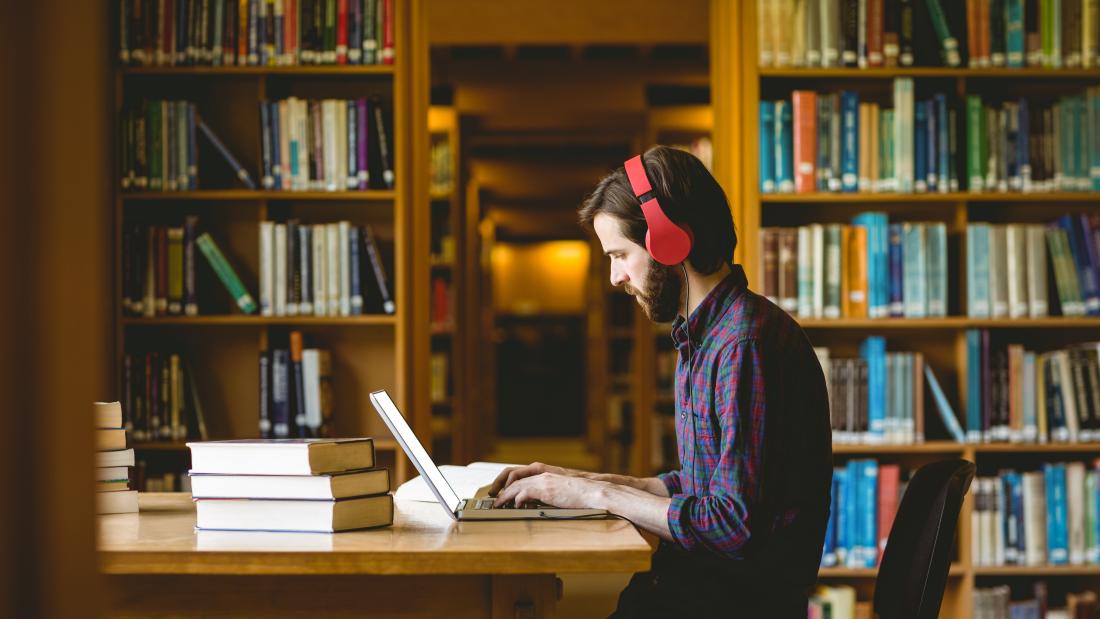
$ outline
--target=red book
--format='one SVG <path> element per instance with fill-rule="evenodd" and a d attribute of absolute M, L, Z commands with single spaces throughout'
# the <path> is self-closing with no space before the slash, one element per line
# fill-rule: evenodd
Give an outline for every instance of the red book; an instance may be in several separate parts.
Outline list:
<path fill-rule="evenodd" d="M 442 326 L 448 324 L 449 303 L 447 285 L 445 281 L 441 278 L 433 279 L 431 322 L 435 325 Z"/>
<path fill-rule="evenodd" d="M 900 468 L 898 464 L 880 464 L 878 479 L 878 509 L 879 518 L 878 523 L 879 545 L 877 556 L 880 563 L 886 544 L 898 507 L 899 500 Z"/>
<path fill-rule="evenodd" d="M 284 57 L 287 64 L 295 65 L 299 64 L 298 59 L 297 30 L 298 13 L 297 0 L 284 0 Z"/>
<path fill-rule="evenodd" d="M 968 67 L 975 68 L 979 66 L 979 50 L 978 25 L 979 19 L 978 0 L 966 0 L 967 45 L 968 57 Z"/>
<path fill-rule="evenodd" d="M 336 52 L 337 64 L 347 64 L 348 39 L 348 13 L 347 0 L 337 0 L 337 7 L 336 42 Z"/>
<path fill-rule="evenodd" d="M 978 51 L 980 66 L 987 67 L 991 65 L 990 13 L 990 0 L 979 0 L 978 5 L 979 18 L 977 28 L 977 32 L 979 39 Z"/>
<path fill-rule="evenodd" d="M 382 0 L 383 22 L 383 36 L 381 50 L 383 64 L 394 64 L 394 9 L 393 0 Z"/>
<path fill-rule="evenodd" d="M 884 66 L 884 0 L 867 0 L 866 15 L 867 64 L 872 67 L 879 67 Z"/>
<path fill-rule="evenodd" d="M 793 101 L 793 138 L 795 189 L 797 193 L 810 193 L 815 191 L 816 173 L 816 93 L 812 91 L 794 91 L 792 95 Z"/>

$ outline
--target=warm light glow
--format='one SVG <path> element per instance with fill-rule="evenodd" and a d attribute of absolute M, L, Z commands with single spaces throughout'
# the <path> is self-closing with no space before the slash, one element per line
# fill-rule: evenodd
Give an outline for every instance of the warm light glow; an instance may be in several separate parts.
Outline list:
<path fill-rule="evenodd" d="M 549 241 L 540 243 L 520 245 L 499 243 L 493 247 L 492 256 L 494 303 L 497 312 L 530 314 L 535 313 L 583 313 L 585 309 L 585 286 L 590 256 L 589 245 L 582 241 Z"/>

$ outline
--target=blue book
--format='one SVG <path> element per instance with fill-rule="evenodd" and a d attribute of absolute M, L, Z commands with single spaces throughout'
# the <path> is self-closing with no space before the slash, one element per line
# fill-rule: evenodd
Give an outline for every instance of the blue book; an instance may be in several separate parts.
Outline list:
<path fill-rule="evenodd" d="M 271 374 L 271 406 L 270 410 L 272 433 L 272 438 L 287 438 L 291 435 L 289 431 L 290 415 L 290 354 L 288 349 L 276 349 L 272 351 Z"/>
<path fill-rule="evenodd" d="M 889 298 L 889 317 L 901 317 L 905 315 L 904 264 L 904 248 L 903 244 L 904 232 L 903 225 L 899 223 L 889 224 L 888 233 L 888 260 L 889 278 L 888 282 Z"/>
<path fill-rule="evenodd" d="M 832 167 L 830 138 L 831 134 L 830 128 L 833 111 L 832 105 L 833 97 L 825 94 L 818 94 L 817 99 L 816 136 L 817 142 L 816 165 L 816 180 L 815 189 L 819 192 L 825 192 L 830 191 L 830 185 L 835 173 Z"/>
<path fill-rule="evenodd" d="M 861 547 L 862 539 L 860 528 L 862 521 L 859 516 L 859 503 L 861 478 L 858 460 L 849 460 L 846 466 L 847 472 L 847 483 L 845 488 L 844 507 L 846 514 L 845 520 L 847 524 L 846 539 L 845 567 L 863 567 L 862 551 Z"/>
<path fill-rule="evenodd" d="M 838 498 L 839 476 L 834 472 L 831 483 L 831 497 L 830 506 L 820 566 L 823 567 L 833 567 L 837 565 L 836 541 L 836 532 L 837 528 L 836 524 L 838 511 Z"/>
<path fill-rule="evenodd" d="M 925 230 L 925 225 L 921 223 L 905 223 L 902 227 L 902 258 L 903 266 L 902 273 L 904 312 L 905 318 L 924 318 L 928 316 L 928 305 L 927 282 L 928 278 L 926 250 L 927 246 Z"/>
<path fill-rule="evenodd" d="M 270 107 L 268 101 L 261 101 L 259 105 L 261 118 L 261 142 L 263 173 L 261 183 L 264 189 L 272 189 L 274 186 L 274 180 L 271 155 L 272 151 L 271 128 Z"/>
<path fill-rule="evenodd" d="M 269 103 L 270 108 L 269 115 L 271 126 L 272 145 L 271 154 L 271 158 L 274 188 L 277 190 L 284 189 L 282 175 L 281 146 L 280 117 L 278 102 L 274 101 Z"/>
<path fill-rule="evenodd" d="M 849 533 L 848 490 L 850 482 L 848 471 L 845 467 L 835 467 L 833 476 L 835 488 L 835 496 L 832 507 L 835 512 L 835 542 L 836 564 L 842 566 L 847 565 L 849 544 Z"/>
<path fill-rule="evenodd" d="M 840 96 L 841 102 L 841 178 L 842 192 L 858 192 L 859 188 L 859 115 L 858 111 L 859 103 L 858 93 L 851 91 L 843 91 Z"/>
<path fill-rule="evenodd" d="M 1019 530 L 1017 526 L 1021 521 L 1021 513 L 1016 512 L 1015 493 L 1019 489 L 1022 498 L 1022 489 L 1018 488 L 1020 479 L 1017 474 L 1009 469 L 999 472 L 999 481 L 1001 485 L 1001 491 L 999 497 L 999 507 L 1002 515 L 1000 525 L 1002 529 L 1002 537 L 1004 549 L 1004 562 L 1008 565 L 1019 565 L 1023 556 L 1019 542 Z"/>
<path fill-rule="evenodd" d="M 966 333 L 967 411 L 966 436 L 968 441 L 976 443 L 981 442 L 982 436 L 982 386 L 981 361 L 981 331 L 976 329 L 969 329 Z"/>
<path fill-rule="evenodd" d="M 1032 167 L 1030 161 L 1030 119 L 1028 99 L 1022 96 L 1017 102 L 1018 108 L 1018 132 L 1016 142 L 1016 167 L 1021 180 L 1021 189 L 1026 192 L 1032 191 Z"/>
<path fill-rule="evenodd" d="M 929 364 L 925 361 L 924 370 L 925 380 L 928 385 L 933 396 L 933 399 L 940 417 L 949 433 L 956 442 L 962 443 L 966 441 L 966 436 L 956 417 L 955 413 L 944 393 Z"/>
<path fill-rule="evenodd" d="M 885 213 L 876 213 L 874 217 L 878 231 L 875 238 L 876 248 L 876 254 L 875 258 L 881 265 L 878 271 L 879 280 L 877 285 L 878 293 L 879 317 L 885 317 L 889 315 L 890 305 L 890 273 L 888 260 L 889 256 L 888 217 Z"/>
<path fill-rule="evenodd" d="M 926 150 L 927 160 L 926 169 L 927 191 L 936 192 L 939 188 L 940 171 L 938 167 L 939 154 L 938 135 L 938 127 L 936 113 L 936 103 L 933 98 L 923 102 L 926 109 L 925 116 L 925 126 L 927 134 L 926 143 Z"/>
<path fill-rule="evenodd" d="M 1097 269 L 1093 266 L 1088 249 L 1089 241 L 1087 232 L 1088 228 L 1082 228 L 1080 220 L 1070 215 L 1064 215 L 1058 218 L 1057 223 L 1066 233 L 1077 274 L 1086 313 L 1090 315 L 1100 315 L 1100 285 L 1097 278 Z"/>
<path fill-rule="evenodd" d="M 360 266 L 361 262 L 360 255 L 360 234 L 357 226 L 349 226 L 348 231 L 349 265 L 350 315 L 359 315 L 363 313 L 364 299 L 361 282 Z"/>
<path fill-rule="evenodd" d="M 876 442 L 881 442 L 885 434 L 886 394 L 886 347 L 885 338 L 881 336 L 870 336 L 860 344 L 860 357 L 866 361 L 868 369 L 867 404 L 869 437 Z"/>
<path fill-rule="evenodd" d="M 219 153 L 235 171 L 238 179 L 250 189 L 256 189 L 255 184 L 248 173 L 221 141 L 196 113 L 196 122 L 199 129 L 203 134 L 212 144 Z"/>
<path fill-rule="evenodd" d="M 924 101 L 916 101 L 914 107 L 914 190 L 919 193 L 928 191 L 927 177 L 928 173 L 927 166 L 928 160 L 927 155 L 928 145 L 927 110 Z"/>
<path fill-rule="evenodd" d="M 770 101 L 759 101 L 759 133 L 760 189 L 761 193 L 773 193 L 776 189 L 776 175 L 775 171 L 776 155 L 775 130 L 775 103 Z"/>
<path fill-rule="evenodd" d="M 950 156 L 950 132 L 949 125 L 950 117 L 948 113 L 946 94 L 938 93 L 934 96 L 936 125 L 936 149 L 938 181 L 937 188 L 940 193 L 951 191 L 950 184 L 951 173 Z"/>
<path fill-rule="evenodd" d="M 926 270 L 927 316 L 932 317 L 946 317 L 947 299 L 947 255 L 946 226 L 943 222 L 925 223 Z"/>
<path fill-rule="evenodd" d="M 1024 0 L 1005 0 L 1006 52 L 1006 65 L 1011 68 L 1023 68 L 1025 60 L 1025 32 L 1024 23 L 1025 19 Z"/>
<path fill-rule="evenodd" d="M 877 563 L 877 555 L 878 537 L 877 533 L 878 511 L 878 465 L 875 459 L 861 459 L 859 488 L 860 494 L 859 506 L 862 522 L 860 528 L 861 537 L 860 546 L 862 551 L 863 567 L 874 568 Z"/>
<path fill-rule="evenodd" d="M 1047 519 L 1048 565 L 1068 565 L 1068 534 L 1067 511 L 1065 477 L 1065 465 L 1060 463 L 1044 463 L 1043 468 L 1047 499 Z"/>
<path fill-rule="evenodd" d="M 989 281 L 989 225 L 984 223 L 972 223 L 967 226 L 967 289 L 968 293 L 967 313 L 970 318 L 988 318 L 991 314 L 991 305 Z"/>
<path fill-rule="evenodd" d="M 782 193 L 789 193 L 794 191 L 793 153 L 793 113 L 791 101 L 780 100 L 775 102 L 776 130 L 776 182 L 777 190 Z"/>

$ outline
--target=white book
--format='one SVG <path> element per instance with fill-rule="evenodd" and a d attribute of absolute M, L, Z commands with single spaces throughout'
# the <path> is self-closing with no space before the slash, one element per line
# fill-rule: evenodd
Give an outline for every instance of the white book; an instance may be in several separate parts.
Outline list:
<path fill-rule="evenodd" d="M 350 262 L 349 231 L 350 225 L 348 221 L 342 221 L 338 223 L 339 262 L 339 311 L 341 316 L 347 316 L 351 314 L 350 279 Z"/>
<path fill-rule="evenodd" d="M 261 221 L 259 229 L 260 282 L 259 296 L 261 316 L 274 316 L 273 296 L 275 275 L 274 270 L 274 221 Z"/>
<path fill-rule="evenodd" d="M 122 490 L 124 491 L 106 492 L 96 492 L 96 514 L 112 514 L 135 513 L 139 511 L 138 502 L 138 492 L 135 490 Z"/>
<path fill-rule="evenodd" d="M 333 316 L 340 316 L 340 284 L 342 277 L 340 270 L 341 262 L 339 256 L 340 249 L 339 232 L 339 225 L 335 223 L 330 223 L 326 225 L 326 249 L 327 283 L 328 315 Z"/>
<path fill-rule="evenodd" d="M 981 494 L 982 489 L 981 478 L 973 479 L 972 488 L 972 494 L 974 497 L 974 506 L 971 512 L 970 534 L 970 548 L 972 565 L 979 566 L 984 565 L 982 558 L 982 532 L 984 501 Z"/>
<path fill-rule="evenodd" d="M 336 117 L 336 151 L 335 184 L 337 189 L 342 191 L 347 189 L 347 173 L 348 167 L 347 162 L 348 143 L 347 110 L 346 100 L 338 99 L 333 101 Z"/>
<path fill-rule="evenodd" d="M 867 0 L 858 0 L 857 5 L 857 66 L 860 68 L 868 68 L 868 58 L 867 49 L 868 45 L 867 36 Z"/>
<path fill-rule="evenodd" d="M 188 477 L 192 485 L 192 495 L 195 499 L 216 498 L 327 500 L 387 493 L 390 488 L 388 468 L 371 469 L 314 475 L 243 475 L 190 473 Z"/>
<path fill-rule="evenodd" d="M 981 478 L 982 491 L 985 498 L 985 508 L 981 513 L 981 565 L 990 566 L 996 565 L 996 531 L 999 527 L 993 502 L 994 496 L 994 480 L 990 478 Z"/>
<path fill-rule="evenodd" d="M 1085 469 L 1084 462 L 1066 462 L 1066 490 L 1068 539 L 1069 561 L 1070 565 L 1081 565 L 1085 563 L 1086 543 Z"/>
<path fill-rule="evenodd" d="M 992 491 L 992 503 L 993 507 L 992 514 L 994 550 L 993 565 L 1005 565 L 1004 527 L 1000 525 L 1004 522 L 1004 505 L 1003 486 L 999 477 L 994 477 L 989 479 L 990 490 Z"/>
<path fill-rule="evenodd" d="M 1047 252 L 1045 242 L 1045 233 L 1044 226 L 1039 224 L 1025 226 L 1027 266 L 1026 273 L 1027 287 L 1028 317 L 1035 318 L 1048 316 Z"/>
<path fill-rule="evenodd" d="M 370 468 L 375 464 L 372 438 L 322 439 L 302 439 L 248 439 L 217 441 L 187 442 L 192 457 L 191 473 L 250 475 L 312 475 Z"/>
<path fill-rule="evenodd" d="M 810 224 L 810 228 L 812 248 L 812 264 L 813 318 L 824 318 L 824 288 L 825 284 L 824 277 L 824 227 L 820 224 Z"/>
<path fill-rule="evenodd" d="M 196 501 L 196 527 L 201 530 L 297 531 L 310 532 L 332 532 L 390 525 L 393 520 L 393 497 L 387 493 L 375 496 L 328 501 L 318 500 L 204 499 Z"/>
<path fill-rule="evenodd" d="M 95 466 L 103 468 L 108 467 L 119 467 L 134 466 L 135 462 L 134 451 L 131 447 L 127 449 L 110 451 L 100 451 L 95 454 L 96 459 Z"/>
<path fill-rule="evenodd" d="M 1024 517 L 1025 565 L 1044 565 L 1046 561 L 1046 499 L 1044 478 L 1041 472 L 1033 471 L 1022 474 Z"/>
<path fill-rule="evenodd" d="M 992 225 L 988 226 L 989 232 L 989 281 L 992 318 L 1003 318 L 1008 316 L 1008 296 L 1006 242 L 1005 225 Z"/>
<path fill-rule="evenodd" d="M 315 316 L 326 316 L 328 307 L 327 298 L 327 232 L 324 224 L 313 224 L 312 231 L 313 271 L 311 275 L 311 279 L 313 286 L 313 308 Z"/>
<path fill-rule="evenodd" d="M 316 433 L 320 429 L 321 423 L 320 365 L 319 350 L 311 348 L 302 350 L 303 395 L 305 410 L 305 425 Z"/>
<path fill-rule="evenodd" d="M 893 85 L 894 107 L 895 111 L 894 134 L 894 157 L 895 185 L 898 192 L 906 193 L 914 191 L 914 176 L 912 155 L 913 141 L 913 113 L 914 109 L 912 79 L 908 78 L 896 78 Z"/>
<path fill-rule="evenodd" d="M 1005 244 L 1007 283 L 1008 313 L 1010 318 L 1022 318 L 1028 316 L 1029 305 L 1027 296 L 1027 244 L 1025 236 L 1025 227 L 1021 224 L 1010 224 L 1005 227 Z"/>
<path fill-rule="evenodd" d="M 1055 351 L 1052 358 L 1056 364 L 1055 368 L 1059 373 L 1059 380 L 1061 384 L 1063 409 L 1066 423 L 1065 435 L 1067 442 L 1075 442 L 1079 440 L 1080 427 L 1076 400 L 1073 387 L 1072 372 L 1068 351 L 1064 350 Z"/>
<path fill-rule="evenodd" d="M 96 467 L 95 472 L 95 481 L 112 481 L 129 479 L 129 468 L 126 466 L 113 466 L 111 467 Z"/>
<path fill-rule="evenodd" d="M 336 191 L 339 187 L 337 183 L 337 121 L 335 100 L 327 99 L 322 102 L 323 151 L 324 171 L 323 185 L 326 191 Z"/>
<path fill-rule="evenodd" d="M 287 225 L 279 223 L 274 225 L 274 315 L 279 316 L 287 316 L 287 279 L 288 275 L 287 250 Z"/>

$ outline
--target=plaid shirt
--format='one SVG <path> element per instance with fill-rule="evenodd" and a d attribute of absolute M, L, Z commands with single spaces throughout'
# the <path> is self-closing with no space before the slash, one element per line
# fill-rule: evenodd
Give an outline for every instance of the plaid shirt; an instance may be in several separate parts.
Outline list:
<path fill-rule="evenodd" d="M 676 375 L 676 433 L 681 469 L 660 475 L 672 499 L 667 518 L 676 545 L 689 552 L 708 551 L 726 559 L 740 560 L 761 575 L 770 566 L 790 584 L 812 585 L 820 558 L 828 514 L 832 468 L 829 411 L 823 374 L 809 341 L 795 321 L 770 301 L 748 290 L 743 267 L 737 265 L 691 314 L 688 325 L 693 343 L 689 365 L 688 337 L 683 316 L 674 321 L 672 335 L 679 354 Z"/>

